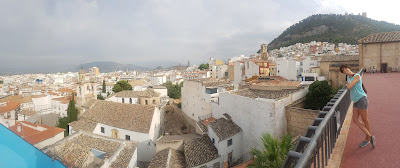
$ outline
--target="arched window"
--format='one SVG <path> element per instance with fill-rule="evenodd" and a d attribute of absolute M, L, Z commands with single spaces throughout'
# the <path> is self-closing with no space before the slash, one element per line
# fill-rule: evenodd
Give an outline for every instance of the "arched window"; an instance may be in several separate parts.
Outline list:
<path fill-rule="evenodd" d="M 130 104 L 132 104 L 132 98 L 129 99 Z"/>
<path fill-rule="evenodd" d="M 145 105 L 148 105 L 148 100 L 145 100 Z"/>
<path fill-rule="evenodd" d="M 122 103 L 124 103 L 124 98 L 122 98 Z"/>

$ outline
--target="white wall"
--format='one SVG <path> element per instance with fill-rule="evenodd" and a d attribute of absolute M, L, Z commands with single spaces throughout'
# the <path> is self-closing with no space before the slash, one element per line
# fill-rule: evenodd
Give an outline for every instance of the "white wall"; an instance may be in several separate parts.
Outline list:
<path fill-rule="evenodd" d="M 181 93 L 182 97 L 182 109 L 185 114 L 190 118 L 196 121 L 198 121 L 198 117 L 204 115 L 211 114 L 211 101 L 210 94 L 206 94 L 205 89 L 205 87 L 203 87 L 201 82 L 189 81 L 184 81 Z"/>
<path fill-rule="evenodd" d="M 138 151 L 136 148 L 135 151 L 132 156 L 132 158 L 131 158 L 129 163 L 128 168 L 136 168 L 137 166 Z"/>
<path fill-rule="evenodd" d="M 220 155 L 222 160 L 224 160 L 228 161 L 228 155 L 231 151 L 232 153 L 232 161 L 234 162 L 240 157 L 243 155 L 242 152 L 241 146 L 245 144 L 242 143 L 242 132 L 240 132 L 236 134 L 233 136 L 221 141 L 212 129 L 208 126 L 208 134 L 211 140 L 211 142 L 213 137 L 215 141 L 214 145 L 217 149 L 218 150 L 218 154 Z M 228 146 L 228 140 L 231 139 L 232 139 L 232 145 L 230 146 Z"/>
<path fill-rule="evenodd" d="M 160 132 L 160 111 L 156 106 L 155 109 L 152 120 L 149 132 L 149 136 L 150 140 L 152 140 L 153 142 L 157 142 L 155 141 L 159 138 Z"/>
<path fill-rule="evenodd" d="M 260 137 L 262 133 L 267 132 L 273 134 L 275 126 L 274 121 L 274 117 L 275 113 L 274 108 L 274 100 L 258 100 L 246 97 L 239 96 L 226 93 L 221 93 L 219 96 L 219 105 L 215 103 L 212 104 L 212 112 L 214 118 L 219 118 L 224 117 L 223 114 L 226 113 L 230 115 L 232 119 L 238 126 L 242 128 L 243 132 L 243 138 L 242 142 L 247 142 L 243 144 L 241 149 L 242 153 L 247 153 L 250 148 L 255 147 L 261 148 Z"/>
<path fill-rule="evenodd" d="M 239 62 L 234 62 L 234 82 L 233 82 L 236 86 L 240 84 L 244 84 L 244 81 L 242 81 L 246 78 L 244 76 L 246 75 L 242 75 L 242 69 L 244 68 L 244 64 Z"/>
<path fill-rule="evenodd" d="M 277 76 L 280 76 L 285 78 L 289 80 L 297 81 L 299 77 L 299 76 L 302 72 L 303 66 L 298 62 L 294 60 L 290 59 L 282 58 L 283 59 L 279 59 L 276 61 L 277 65 Z"/>
<path fill-rule="evenodd" d="M 217 158 L 206 163 L 196 166 L 192 167 L 193 168 L 202 168 L 202 166 L 206 166 L 208 168 L 214 167 L 214 164 L 218 162 L 219 162 L 220 158 L 221 157 L 217 157 Z M 221 163 L 219 163 L 220 165 L 221 167 Z"/>
<path fill-rule="evenodd" d="M 164 89 L 154 89 L 154 91 L 158 91 L 156 92 L 160 93 L 160 97 L 164 97 L 167 96 L 167 92 L 168 93 L 166 88 Z"/>
<path fill-rule="evenodd" d="M 113 97 L 106 98 L 105 101 L 110 101 L 115 102 L 122 103 L 122 99 L 124 99 L 124 103 L 126 104 L 130 104 L 130 98 L 132 98 L 132 104 L 138 104 L 138 98 L 136 97 L 119 97 L 111 96 Z"/>
<path fill-rule="evenodd" d="M 150 162 L 156 151 L 156 146 L 154 142 L 150 140 L 148 140 L 146 141 L 140 142 L 137 146 L 136 150 L 138 151 L 137 160 L 139 161 L 143 161 Z"/>
<path fill-rule="evenodd" d="M 220 66 L 215 66 L 215 78 L 221 78 L 225 77 L 225 71 L 226 73 L 228 69 L 228 65 L 218 65 Z"/>
<path fill-rule="evenodd" d="M 259 66 L 252 62 L 253 61 L 247 60 L 246 60 L 244 64 L 245 64 L 245 76 L 248 78 L 250 78 L 254 76 L 258 76 L 259 74 Z"/>
<path fill-rule="evenodd" d="M 125 135 L 129 135 L 130 137 L 130 141 L 136 141 L 141 142 L 149 140 L 149 134 L 145 133 L 142 133 L 128 130 L 114 127 L 110 126 L 100 123 L 98 123 L 95 128 L 93 132 L 94 133 L 100 135 L 106 136 L 108 137 L 112 137 L 112 130 L 115 129 L 119 132 L 119 138 L 125 140 Z M 101 131 L 101 127 L 104 127 L 105 132 L 103 134 Z"/>
<path fill-rule="evenodd" d="M 51 100 L 52 98 L 56 98 L 58 97 L 46 96 L 44 97 L 36 98 L 32 98 L 32 100 L 34 104 L 34 110 L 36 111 L 40 111 L 46 109 L 50 109 L 52 104 L 51 105 Z"/>
<path fill-rule="evenodd" d="M 242 145 L 242 153 L 245 154 L 253 147 L 262 148 L 262 144 L 260 138 L 262 134 L 266 132 L 276 136 L 282 136 L 286 131 L 286 125 L 285 106 L 305 96 L 308 90 L 301 90 L 279 100 L 267 99 L 257 98 L 259 99 L 254 99 L 237 95 L 233 95 L 228 93 L 220 93 L 219 98 L 219 104 L 212 103 L 212 111 L 214 119 L 224 117 L 223 114 L 226 113 L 230 115 L 232 119 L 243 131 L 242 142 L 247 142 Z"/>

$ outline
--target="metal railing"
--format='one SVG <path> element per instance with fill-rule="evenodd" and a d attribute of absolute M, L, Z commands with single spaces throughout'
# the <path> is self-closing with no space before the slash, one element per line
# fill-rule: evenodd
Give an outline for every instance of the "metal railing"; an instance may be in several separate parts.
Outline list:
<path fill-rule="evenodd" d="M 311 167 L 324 167 L 328 165 L 328 162 L 335 147 L 336 141 L 340 133 L 341 128 L 351 102 L 350 97 L 350 93 L 346 87 L 343 87 L 323 108 L 318 115 L 314 120 L 311 126 L 308 127 L 305 135 L 300 137 L 298 142 L 293 150 L 288 152 L 288 154 L 282 167 L 285 168 L 293 167 L 298 168 Z M 360 69 L 359 73 L 362 74 L 364 69 Z"/>

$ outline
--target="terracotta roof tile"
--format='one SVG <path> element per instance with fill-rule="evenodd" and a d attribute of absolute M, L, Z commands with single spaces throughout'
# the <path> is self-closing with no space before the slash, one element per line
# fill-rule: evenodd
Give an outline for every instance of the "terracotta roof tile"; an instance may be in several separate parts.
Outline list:
<path fill-rule="evenodd" d="M 183 152 L 168 148 L 161 151 L 160 151 L 154 155 L 149 165 L 149 168 L 165 168 L 169 167 L 176 168 L 185 168 L 186 166 L 184 153 Z"/>
<path fill-rule="evenodd" d="M 36 114 L 37 112 L 30 110 L 21 110 L 19 113 L 19 114 L 28 116 L 32 116 Z"/>
<path fill-rule="evenodd" d="M 77 132 L 64 139 L 54 144 L 43 149 L 44 152 L 50 156 L 55 158 L 61 162 L 68 167 L 84 167 L 84 164 L 88 157 L 92 149 L 95 149 L 106 153 L 102 158 L 98 158 L 102 161 L 99 163 L 93 163 L 87 167 L 101 167 L 104 163 L 104 159 L 116 155 L 116 160 L 112 162 L 112 166 L 117 166 L 126 167 L 132 157 L 133 153 L 136 149 L 137 142 L 118 140 L 97 135 L 86 133 Z M 126 144 L 120 153 L 116 153 L 119 147 L 123 147 L 124 143 Z"/>
<path fill-rule="evenodd" d="M 225 118 L 221 118 L 209 123 L 210 128 L 213 130 L 220 139 L 220 140 L 224 140 L 235 135 L 236 134 L 242 131 L 242 129 L 231 120 L 226 120 Z"/>
<path fill-rule="evenodd" d="M 400 42 L 400 31 L 396 31 L 394 32 L 390 32 L 378 33 L 372 34 L 363 38 L 359 40 L 358 41 L 359 44 L 374 43 L 392 42 Z"/>
<path fill-rule="evenodd" d="M 200 165 L 206 163 L 219 157 L 218 152 L 216 148 L 213 144 L 207 134 L 201 137 L 201 138 L 193 140 L 185 141 L 184 144 L 184 151 L 186 163 L 187 167 L 192 167 Z"/>
<path fill-rule="evenodd" d="M 162 137 L 157 140 L 157 142 L 162 142 L 160 143 L 164 142 L 179 141 L 184 141 L 196 139 L 200 138 L 202 136 L 195 134 L 185 134 L 181 135 L 167 135 Z"/>
<path fill-rule="evenodd" d="M 20 121 L 22 122 L 17 122 L 15 125 L 10 127 L 9 129 L 19 136 L 21 137 L 28 142 L 33 145 L 53 137 L 60 133 L 62 133 L 65 129 L 60 128 L 56 127 L 52 127 L 44 125 L 40 125 L 29 123 L 30 122 Z M 20 131 L 19 133 L 17 129 L 19 124 L 21 124 L 22 129 L 21 133 Z M 37 127 L 41 127 L 45 129 L 46 130 L 40 131 L 40 129 L 42 129 Z"/>
<path fill-rule="evenodd" d="M 21 99 L 22 97 L 22 95 L 17 95 L 15 96 L 8 96 L 4 98 L 0 99 L 0 103 L 11 101 L 14 101 L 15 102 Z"/>
<path fill-rule="evenodd" d="M 15 102 L 8 102 L 6 106 L 0 107 L 0 113 L 3 113 L 11 111 L 17 109 L 20 104 Z"/>
<path fill-rule="evenodd" d="M 95 123 L 100 123 L 108 125 L 115 127 L 133 131 L 145 133 L 149 132 L 155 108 L 154 106 L 145 105 L 129 104 L 125 104 L 114 102 L 107 101 L 103 101 L 99 100 L 92 108 L 87 111 L 82 115 L 80 120 L 78 120 L 76 124 L 85 125 L 80 122 L 91 121 Z M 83 117 L 87 120 L 82 120 Z"/>
<path fill-rule="evenodd" d="M 113 96 L 117 97 L 141 97 L 145 98 L 158 97 L 160 96 L 160 93 L 157 92 L 152 89 L 147 89 L 144 91 L 123 91 L 115 93 L 112 94 L 107 97 L 111 97 Z"/>
<path fill-rule="evenodd" d="M 330 55 L 326 56 L 323 56 L 321 60 L 321 62 L 328 62 L 345 61 L 357 61 L 359 60 L 359 56 L 357 55 Z"/>

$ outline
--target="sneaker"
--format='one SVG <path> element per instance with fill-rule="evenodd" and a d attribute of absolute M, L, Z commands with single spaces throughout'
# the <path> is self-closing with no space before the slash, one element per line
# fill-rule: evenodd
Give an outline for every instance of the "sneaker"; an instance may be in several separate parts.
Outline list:
<path fill-rule="evenodd" d="M 375 146 L 375 136 L 371 136 L 371 142 L 373 149 Z"/>
<path fill-rule="evenodd" d="M 360 145 L 360 147 L 364 147 L 370 143 L 370 141 L 368 141 L 364 140 Z"/>

